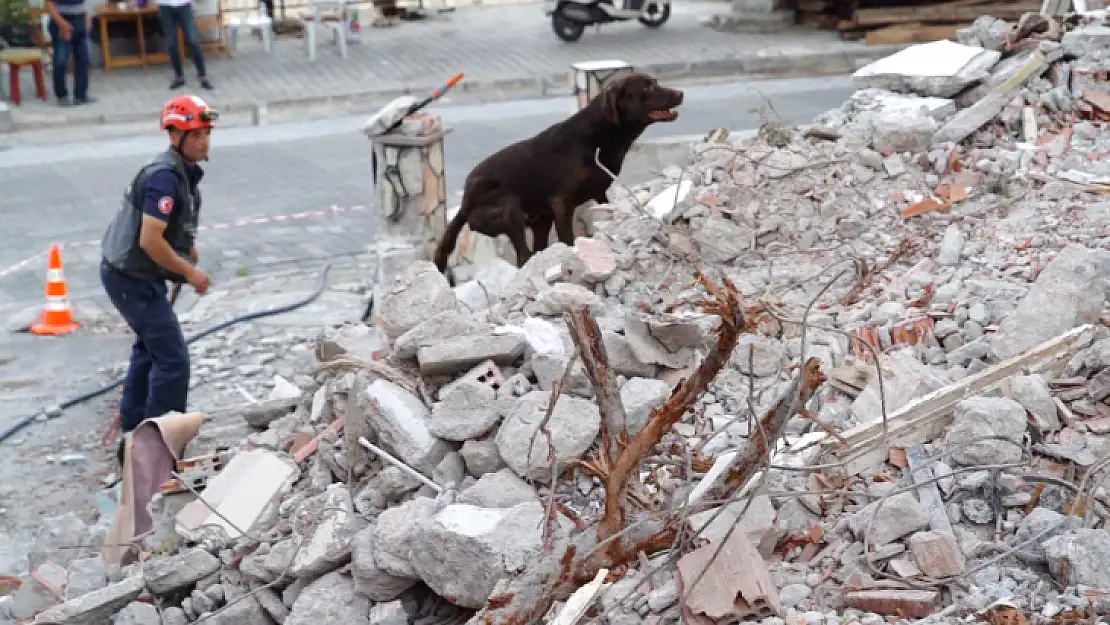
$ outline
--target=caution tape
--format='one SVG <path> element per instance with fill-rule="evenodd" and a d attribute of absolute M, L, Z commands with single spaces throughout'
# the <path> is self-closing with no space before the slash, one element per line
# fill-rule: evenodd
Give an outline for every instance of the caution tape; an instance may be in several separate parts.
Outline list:
<path fill-rule="evenodd" d="M 346 206 L 342 207 L 334 205 L 327 209 L 300 212 L 291 214 L 241 219 L 233 221 L 209 225 L 202 225 L 198 228 L 198 232 L 225 230 L 233 228 L 303 220 L 307 219 L 325 217 L 346 213 L 365 211 L 368 207 L 361 205 Z M 47 257 L 49 250 L 32 255 L 6 268 L 0 270 L 0 280 L 25 268 Z M 93 241 L 62 243 L 60 247 L 69 249 L 98 246 L 102 243 L 97 240 Z"/>

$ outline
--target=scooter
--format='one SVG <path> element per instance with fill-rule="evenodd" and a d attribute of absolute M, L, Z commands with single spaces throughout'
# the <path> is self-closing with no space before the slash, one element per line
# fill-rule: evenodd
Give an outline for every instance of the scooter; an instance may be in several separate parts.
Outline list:
<path fill-rule="evenodd" d="M 670 0 L 545 0 L 544 7 L 545 15 L 550 15 L 554 32 L 562 41 L 575 42 L 581 38 L 587 26 L 636 19 L 649 28 L 659 28 L 669 19 L 671 10 Z M 620 1 L 620 7 L 615 3 Z"/>

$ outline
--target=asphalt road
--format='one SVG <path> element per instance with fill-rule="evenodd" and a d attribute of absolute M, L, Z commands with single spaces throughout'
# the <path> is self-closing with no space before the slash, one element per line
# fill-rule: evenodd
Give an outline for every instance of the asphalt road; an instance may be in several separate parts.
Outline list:
<path fill-rule="evenodd" d="M 127 138 L 16 148 L 0 151 L 0 210 L 6 225 L 0 232 L 0 312 L 21 305 L 36 305 L 43 297 L 45 260 L 38 259 L 4 276 L 4 270 L 35 254 L 43 254 L 53 242 L 97 242 L 118 205 L 123 189 L 140 164 L 165 145 L 164 136 L 154 131 Z M 372 205 L 373 191 L 369 162 L 369 141 L 358 131 L 364 117 L 346 117 L 268 126 L 227 128 L 216 133 L 203 187 L 203 224 L 218 224 L 244 218 L 284 215 L 334 206 Z M 204 232 L 199 242 L 203 267 L 216 282 L 285 262 L 362 252 L 375 237 L 368 212 L 349 212 L 328 217 Z M 748 82 L 685 87 L 686 97 L 679 120 L 650 128 L 644 137 L 695 134 L 722 126 L 735 130 L 757 127 L 762 116 L 776 116 L 795 123 L 809 123 L 815 115 L 837 106 L 852 92 L 849 77 Z M 434 109 L 453 130 L 446 140 L 449 202 L 455 202 L 465 175 L 480 159 L 499 148 L 534 133 L 570 113 L 571 98 L 482 104 L 440 104 Z M 72 297 L 99 296 L 98 246 L 67 248 L 63 260 Z M 626 171 L 621 179 L 632 182 L 649 177 L 649 173 Z"/>

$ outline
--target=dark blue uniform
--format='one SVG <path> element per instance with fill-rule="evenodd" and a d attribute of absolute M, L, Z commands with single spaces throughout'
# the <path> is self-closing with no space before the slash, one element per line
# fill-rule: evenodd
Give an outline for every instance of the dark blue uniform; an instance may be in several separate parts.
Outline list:
<path fill-rule="evenodd" d="M 167 281 L 184 282 L 184 277 L 172 274 L 157 264 L 139 246 L 139 234 L 143 215 L 148 215 L 168 224 L 164 237 L 178 255 L 187 260 L 194 245 L 200 207 L 200 196 L 197 186 L 204 173 L 198 166 L 185 163 L 174 149 L 159 155 L 138 174 L 126 191 L 118 213 L 106 232 L 102 245 L 101 280 L 110 299 L 136 335 L 120 405 L 122 432 L 129 432 L 145 419 L 157 417 L 171 411 L 186 412 L 190 367 L 188 350 L 177 318 L 169 302 Z"/>

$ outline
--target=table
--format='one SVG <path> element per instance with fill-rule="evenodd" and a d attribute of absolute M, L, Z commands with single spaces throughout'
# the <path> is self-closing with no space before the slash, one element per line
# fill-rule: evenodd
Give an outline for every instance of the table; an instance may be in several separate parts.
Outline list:
<path fill-rule="evenodd" d="M 157 4 L 152 3 L 142 8 L 129 8 L 121 9 L 113 2 L 101 6 L 98 13 L 105 73 L 116 67 L 131 67 L 140 66 L 146 69 L 151 64 L 169 63 L 169 56 L 167 52 L 147 53 L 145 34 L 143 26 L 144 19 L 151 17 L 157 17 L 158 11 Z M 110 49 L 110 40 L 108 36 L 108 23 L 124 21 L 134 21 L 137 27 L 137 33 L 140 53 L 136 56 L 112 56 Z M 185 48 L 183 35 L 179 29 L 178 33 L 179 43 L 179 49 L 183 55 Z"/>

